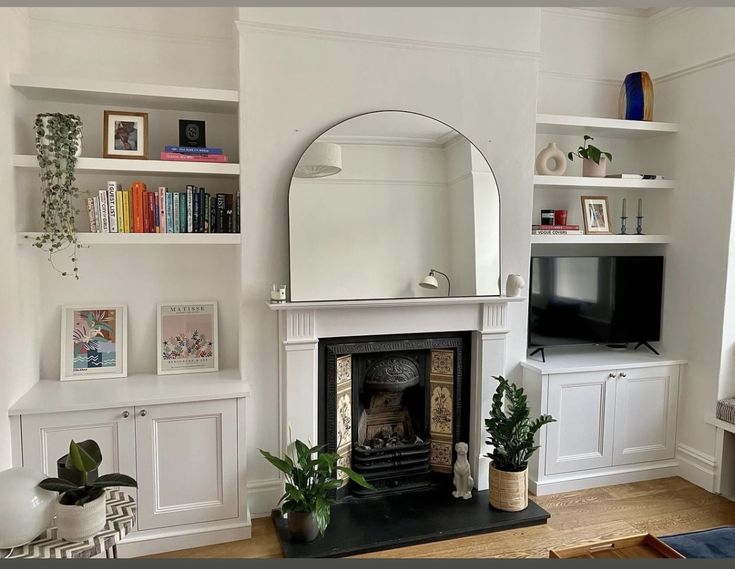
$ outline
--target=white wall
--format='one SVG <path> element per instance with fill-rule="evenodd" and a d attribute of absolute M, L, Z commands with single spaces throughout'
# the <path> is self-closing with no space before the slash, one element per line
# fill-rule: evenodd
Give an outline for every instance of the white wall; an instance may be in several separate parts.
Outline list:
<path fill-rule="evenodd" d="M 16 244 L 15 226 L 15 174 L 10 157 L 14 152 L 16 133 L 19 126 L 14 110 L 23 103 L 5 81 L 0 81 L 0 124 L 4 133 L 0 137 L 0 199 L 4 205 L 0 209 L 0 248 L 2 252 L 3 274 L 0 278 L 0 309 L 3 325 L 0 329 L 0 376 L 2 384 L 0 388 L 0 471 L 11 466 L 9 421 L 5 410 L 38 379 L 38 338 L 34 305 L 37 298 L 37 273 L 27 257 L 21 254 Z M 0 8 L 0 77 L 7 77 L 8 73 L 22 71 L 27 65 L 29 45 L 27 11 L 23 8 Z"/>

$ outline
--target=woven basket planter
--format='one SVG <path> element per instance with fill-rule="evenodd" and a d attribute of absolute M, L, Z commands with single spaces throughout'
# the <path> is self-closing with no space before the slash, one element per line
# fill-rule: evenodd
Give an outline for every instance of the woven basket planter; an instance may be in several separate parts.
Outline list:
<path fill-rule="evenodd" d="M 524 510 L 528 505 L 528 469 L 520 472 L 508 472 L 495 469 L 491 464 L 489 467 L 489 501 L 491 506 L 497 509 L 505 511 L 515 512 Z"/>

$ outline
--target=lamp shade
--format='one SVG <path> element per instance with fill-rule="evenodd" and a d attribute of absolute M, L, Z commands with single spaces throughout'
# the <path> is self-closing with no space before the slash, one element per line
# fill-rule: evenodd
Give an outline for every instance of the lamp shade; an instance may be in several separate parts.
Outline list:
<path fill-rule="evenodd" d="M 31 468 L 17 467 L 0 472 L 0 548 L 7 548 L 16 547 L 30 542 L 52 525 L 53 515 L 57 494 L 53 492 L 38 487 L 39 482 L 45 478 L 44 474 Z"/>
<path fill-rule="evenodd" d="M 337 174 L 342 171 L 342 161 L 341 148 L 338 144 L 332 143 L 318 142 L 312 144 L 306 151 L 301 158 L 295 169 L 294 176 L 298 178 L 317 178 L 329 176 Z"/>
<path fill-rule="evenodd" d="M 434 276 L 432 272 L 423 279 L 419 284 L 421 287 L 429 289 L 437 289 L 439 285 L 437 280 L 435 276 Z"/>

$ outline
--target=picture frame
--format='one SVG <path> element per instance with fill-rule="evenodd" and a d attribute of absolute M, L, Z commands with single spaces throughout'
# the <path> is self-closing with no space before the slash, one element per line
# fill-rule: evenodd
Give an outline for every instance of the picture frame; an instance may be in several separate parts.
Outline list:
<path fill-rule="evenodd" d="M 60 377 L 61 381 L 95 379 L 107 379 L 127 377 L 127 304 L 68 304 L 62 306 L 61 323 L 61 340 Z"/>
<path fill-rule="evenodd" d="M 609 205 L 607 196 L 581 196 L 582 214 L 584 222 L 585 234 L 590 235 L 608 235 L 612 233 Z"/>
<path fill-rule="evenodd" d="M 198 301 L 194 302 L 162 302 L 157 305 L 157 373 L 160 375 L 213 372 L 218 371 L 219 352 L 218 347 L 218 318 L 216 301 Z"/>
<path fill-rule="evenodd" d="M 149 154 L 148 143 L 148 113 L 138 112 L 104 110 L 104 117 L 103 154 L 104 158 L 147 159 Z"/>

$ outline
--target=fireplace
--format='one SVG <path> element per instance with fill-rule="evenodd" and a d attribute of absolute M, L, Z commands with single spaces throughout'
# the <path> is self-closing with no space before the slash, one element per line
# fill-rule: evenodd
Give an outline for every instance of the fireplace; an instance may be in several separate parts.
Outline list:
<path fill-rule="evenodd" d="M 345 477 L 337 497 L 355 499 L 450 485 L 455 442 L 469 442 L 469 397 L 470 333 L 451 333 L 321 339 L 319 345 L 320 390 L 319 438 L 329 451 L 338 453 L 340 465 L 348 466 L 365 477 L 376 490 L 368 490 L 353 484 Z"/>

